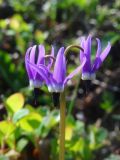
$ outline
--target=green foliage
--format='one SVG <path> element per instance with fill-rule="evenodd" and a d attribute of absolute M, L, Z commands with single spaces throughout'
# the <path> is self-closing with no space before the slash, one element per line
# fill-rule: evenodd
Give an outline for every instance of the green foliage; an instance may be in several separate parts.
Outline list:
<path fill-rule="evenodd" d="M 15 125 L 10 121 L 6 120 L 2 121 L 0 123 L 0 144 L 3 145 L 1 144 L 6 144 L 11 148 L 15 147 L 14 146 L 15 139 L 14 138 Z"/>
<path fill-rule="evenodd" d="M 108 133 L 107 133 L 106 129 L 102 128 L 99 128 L 95 126 L 90 126 L 89 131 L 90 133 L 89 134 L 90 148 L 94 150 L 95 149 L 96 149 L 100 148 L 103 144 L 104 143 L 106 138 L 107 138 Z M 101 143 L 102 141 L 103 143 Z"/>
<path fill-rule="evenodd" d="M 36 111 L 32 106 L 26 105 L 24 109 L 24 98 L 22 94 L 20 93 L 16 93 L 7 98 L 5 102 L 8 113 L 8 117 L 6 117 L 7 119 L 0 122 L 0 145 L 4 145 L 7 144 L 8 146 L 8 150 L 14 149 L 19 153 L 23 151 L 29 143 L 31 141 L 35 147 L 36 145 L 36 139 L 45 139 L 48 135 L 52 133 L 54 135 L 52 140 L 51 141 L 51 150 L 52 156 L 53 158 L 57 158 L 58 152 L 58 145 L 56 131 L 56 125 L 58 129 L 58 125 L 60 118 L 59 111 L 57 110 L 50 111 L 48 108 L 38 108 Z M 96 127 L 95 125 L 92 125 L 88 127 L 88 134 L 85 130 L 85 127 L 83 122 L 77 120 L 77 121 L 71 116 L 69 115 L 66 119 L 66 133 L 65 137 L 66 141 L 66 148 L 68 157 L 70 156 L 75 158 L 76 160 L 79 156 L 83 160 L 89 160 L 93 158 L 94 157 L 93 152 L 94 151 L 98 149 L 104 145 L 104 142 L 107 136 L 107 132 L 105 129 Z M 10 113 L 12 117 L 12 120 L 9 116 Z"/>
<path fill-rule="evenodd" d="M 51 113 L 49 112 L 48 111 L 47 115 L 43 118 L 41 123 L 36 131 L 36 134 L 39 136 L 43 137 L 43 138 L 47 136 L 49 133 L 52 127 L 53 129 L 55 125 L 56 126 L 58 124 L 60 117 L 59 116 L 59 112 L 56 110 L 52 111 Z"/>
<path fill-rule="evenodd" d="M 76 121 L 73 119 L 71 124 L 70 125 L 70 120 L 67 124 L 66 128 L 71 126 L 71 130 L 72 132 L 73 133 L 69 134 L 68 130 L 66 130 L 66 135 L 70 135 L 70 138 L 69 140 L 67 136 L 66 138 L 67 144 L 66 142 L 66 147 L 68 151 L 68 153 L 74 153 L 74 158 L 78 159 L 77 158 L 79 154 L 79 158 L 80 156 L 82 160 L 90 160 L 94 158 L 93 151 L 94 151 L 102 147 L 104 144 L 108 134 L 107 135 L 107 131 L 103 128 L 99 128 L 94 125 L 92 125 L 88 127 L 88 131 L 86 133 L 84 123 L 80 121 Z"/>
<path fill-rule="evenodd" d="M 28 145 L 29 141 L 27 139 L 23 138 L 21 138 L 17 143 L 16 150 L 19 152 L 23 151 L 24 148 Z"/>
<path fill-rule="evenodd" d="M 23 107 L 24 103 L 24 98 L 22 94 L 20 93 L 16 93 L 7 98 L 7 100 L 5 101 L 7 109 L 9 114 L 13 114 L 17 112 Z"/>
<path fill-rule="evenodd" d="M 25 116 L 29 114 L 30 111 L 28 109 L 24 108 L 22 109 L 21 109 L 14 114 L 13 119 L 12 119 L 15 124 L 18 120 L 19 120 Z"/>
<path fill-rule="evenodd" d="M 15 91 L 20 89 L 22 86 L 23 85 L 25 84 L 25 81 L 22 80 L 25 75 L 25 71 L 21 63 L 21 61 L 19 61 L 19 65 L 17 66 L 14 64 L 10 54 L 7 53 L 0 50 L 0 72 L 2 77 L 5 84 L 7 84 L 8 87 Z M 1 82 L 0 81 L 0 86 L 2 86 Z M 17 78 L 17 79 L 15 78 L 16 76 Z M 18 80 L 19 78 L 19 82 Z M 21 80 L 21 84 L 20 82 Z M 2 90 L 2 87 L 1 88 Z"/>
<path fill-rule="evenodd" d="M 0 160 L 9 160 L 8 157 L 4 156 L 5 155 L 0 155 Z"/>
<path fill-rule="evenodd" d="M 114 98 L 112 94 L 108 92 L 104 92 L 103 97 L 103 99 L 100 106 L 101 106 L 102 110 L 103 109 L 108 113 L 110 113 L 114 108 L 113 103 L 114 105 Z"/>

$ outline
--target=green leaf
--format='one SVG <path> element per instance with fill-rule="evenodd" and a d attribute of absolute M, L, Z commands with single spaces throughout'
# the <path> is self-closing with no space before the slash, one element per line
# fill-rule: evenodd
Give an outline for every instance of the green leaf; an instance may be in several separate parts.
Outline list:
<path fill-rule="evenodd" d="M 8 138 L 7 136 L 6 143 L 9 147 L 10 149 L 14 149 L 15 147 L 15 136 L 14 132 L 10 134 Z"/>
<path fill-rule="evenodd" d="M 70 141 L 73 135 L 74 125 L 75 127 L 75 121 L 73 117 L 74 116 L 69 115 L 66 117 L 66 121 L 65 134 L 65 140 L 66 140 Z"/>
<path fill-rule="evenodd" d="M 102 101 L 100 107 L 106 111 L 108 113 L 110 113 L 114 108 L 114 96 L 110 93 L 108 92 L 104 92 L 102 99 Z"/>
<path fill-rule="evenodd" d="M 88 160 L 93 159 L 93 157 L 91 149 L 89 147 L 88 143 L 89 143 L 87 139 L 88 138 L 79 137 L 81 138 L 76 138 L 71 141 L 69 147 L 70 151 L 71 151 L 78 154 L 80 156 L 78 157 L 82 157 L 80 158 L 84 160 Z"/>
<path fill-rule="evenodd" d="M 9 146 L 10 149 L 11 147 L 11 149 L 15 147 L 15 142 L 14 144 L 15 140 L 14 132 L 15 130 L 15 125 L 10 121 L 3 121 L 1 122 L 0 123 L 0 143 L 4 143 L 3 142 Z"/>
<path fill-rule="evenodd" d="M 4 136 L 9 137 L 9 136 L 15 129 L 15 125 L 10 121 L 3 121 L 1 122 L 0 123 L 0 131 Z"/>
<path fill-rule="evenodd" d="M 55 110 L 50 113 L 45 117 L 44 118 L 39 126 L 36 130 L 37 131 L 35 131 L 38 136 L 46 137 L 51 129 L 56 125 L 57 125 L 60 119 L 59 111 L 57 110 Z"/>
<path fill-rule="evenodd" d="M 9 113 L 12 114 L 16 113 L 18 111 L 23 107 L 25 99 L 24 101 L 24 99 L 23 95 L 20 93 L 16 93 L 7 98 L 6 102 L 5 100 L 6 106 L 6 107 Z"/>
<path fill-rule="evenodd" d="M 77 152 L 83 149 L 84 143 L 84 139 L 83 138 L 79 138 L 81 139 L 77 140 L 71 148 L 71 151 Z"/>
<path fill-rule="evenodd" d="M 17 151 L 21 152 L 27 145 L 28 144 L 28 140 L 24 138 L 20 139 L 17 143 L 17 148 L 16 146 L 17 150 Z"/>
<path fill-rule="evenodd" d="M 18 123 L 22 129 L 28 132 L 33 132 L 37 127 L 38 129 L 39 124 L 41 123 L 42 117 L 37 113 L 33 112 L 29 114 L 18 121 Z"/>
<path fill-rule="evenodd" d="M 55 111 L 51 112 L 51 114 L 46 117 L 45 116 L 44 122 L 43 122 L 46 127 L 51 128 L 57 124 L 59 122 L 60 118 L 59 112 L 57 110 L 53 110 Z"/>
<path fill-rule="evenodd" d="M 14 124 L 15 123 L 22 118 L 29 114 L 29 110 L 24 108 L 22 109 L 21 109 L 14 114 L 13 119 Z"/>
<path fill-rule="evenodd" d="M 98 128 L 95 126 L 90 126 L 89 131 L 89 139 L 90 143 L 89 141 L 90 144 L 89 145 L 91 149 L 91 150 L 95 150 L 101 147 L 102 147 L 102 146 L 104 143 L 105 139 L 106 139 L 108 134 L 106 129 L 102 128 Z"/>

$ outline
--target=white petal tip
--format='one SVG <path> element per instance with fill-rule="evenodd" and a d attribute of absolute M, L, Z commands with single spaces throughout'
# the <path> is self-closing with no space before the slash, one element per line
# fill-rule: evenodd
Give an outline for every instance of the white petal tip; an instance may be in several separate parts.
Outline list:
<path fill-rule="evenodd" d="M 64 86 L 59 85 L 55 85 L 53 86 L 49 85 L 48 87 L 48 91 L 51 92 L 60 93 L 58 92 L 63 92 L 64 90 Z"/>
<path fill-rule="evenodd" d="M 94 80 L 96 78 L 96 74 L 94 73 L 90 74 L 92 73 L 83 73 L 81 79 L 84 80 Z"/>
<path fill-rule="evenodd" d="M 36 80 L 30 80 L 29 83 L 30 87 L 33 88 L 40 88 L 43 84 L 43 82 Z"/>

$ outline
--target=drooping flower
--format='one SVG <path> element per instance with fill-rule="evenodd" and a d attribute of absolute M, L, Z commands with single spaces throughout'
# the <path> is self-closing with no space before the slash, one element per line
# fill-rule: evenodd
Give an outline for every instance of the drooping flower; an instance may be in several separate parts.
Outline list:
<path fill-rule="evenodd" d="M 33 63 L 28 59 L 27 58 L 27 63 L 31 69 L 31 70 L 35 70 L 33 71 L 40 76 L 45 81 L 48 88 L 49 92 L 61 92 L 65 89 L 64 88 L 69 80 L 75 76 L 76 74 L 80 72 L 86 61 L 86 58 L 83 54 L 83 57 L 81 65 L 77 67 L 74 71 L 67 76 L 66 75 L 66 59 L 64 53 L 64 47 L 61 47 L 58 52 L 54 66 L 54 70 L 52 71 L 49 69 L 44 65 L 43 64 L 37 65 L 34 63 Z"/>
<path fill-rule="evenodd" d="M 82 69 L 82 79 L 85 80 L 91 80 L 95 78 L 96 74 L 96 72 L 100 67 L 105 59 L 109 53 L 111 48 L 111 45 L 109 41 L 108 44 L 104 50 L 102 51 L 101 47 L 101 43 L 99 39 L 97 38 L 96 37 L 97 45 L 97 49 L 95 58 L 93 62 L 92 63 L 91 56 L 91 50 L 92 36 L 90 35 L 86 38 L 88 39 L 82 38 L 81 42 L 80 46 L 81 44 L 81 46 L 84 50 L 85 51 L 80 51 L 80 62 L 84 61 L 83 60 L 83 58 L 85 55 L 87 59 L 85 64 Z"/>
<path fill-rule="evenodd" d="M 25 64 L 27 72 L 29 79 L 30 86 L 34 86 L 32 87 L 37 88 L 41 87 L 44 81 L 44 80 L 40 74 L 31 67 L 30 66 L 28 62 L 28 61 L 32 64 L 34 64 L 38 66 L 41 65 L 45 65 L 45 57 L 46 59 L 45 53 L 45 49 L 43 45 L 35 45 L 32 47 L 28 48 L 25 56 Z M 51 55 L 48 57 L 49 59 L 48 63 L 47 68 L 50 69 L 52 65 L 53 59 L 50 58 L 54 56 L 54 49 L 52 46 Z"/>

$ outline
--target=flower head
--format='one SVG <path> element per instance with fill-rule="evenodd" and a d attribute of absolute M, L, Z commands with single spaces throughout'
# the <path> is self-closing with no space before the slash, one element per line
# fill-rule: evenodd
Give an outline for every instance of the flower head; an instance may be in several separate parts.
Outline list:
<path fill-rule="evenodd" d="M 69 80 L 78 73 L 80 72 L 86 61 L 86 58 L 83 54 L 83 59 L 81 65 L 77 67 L 74 71 L 67 76 L 66 75 L 66 59 L 64 53 L 64 47 L 61 47 L 58 52 L 54 66 L 54 70 L 52 71 L 46 66 L 42 64 L 37 65 L 37 64 L 31 62 L 30 59 L 27 58 L 27 63 L 33 72 L 34 72 L 41 78 L 45 81 L 49 91 L 52 92 L 62 92 L 68 81 Z"/>
<path fill-rule="evenodd" d="M 43 77 L 36 71 L 31 67 L 29 63 L 39 66 L 40 65 L 45 65 L 45 58 L 46 58 L 45 54 L 45 50 L 43 45 L 35 45 L 32 47 L 28 48 L 25 56 L 25 64 L 27 72 L 29 79 L 30 86 L 32 86 L 36 88 L 41 87 L 44 81 Z M 46 66 L 49 70 L 50 69 L 52 65 L 53 59 L 50 58 L 53 56 L 54 56 L 54 49 L 52 46 L 51 54 L 52 55 L 48 57 L 49 59 L 48 65 Z"/>
<path fill-rule="evenodd" d="M 85 51 L 80 51 L 80 59 L 81 63 L 83 61 L 83 57 L 86 56 L 87 61 L 86 62 L 82 69 L 82 79 L 85 80 L 91 80 L 95 78 L 95 73 L 100 67 L 107 56 L 108 55 L 111 48 L 111 45 L 109 41 L 108 44 L 104 50 L 102 51 L 101 47 L 101 43 L 99 39 L 97 37 L 96 39 L 97 43 L 97 47 L 96 56 L 92 64 L 91 57 L 91 50 L 92 36 L 90 35 L 86 38 L 88 39 L 82 38 L 81 45 L 81 46 L 84 50 Z"/>

